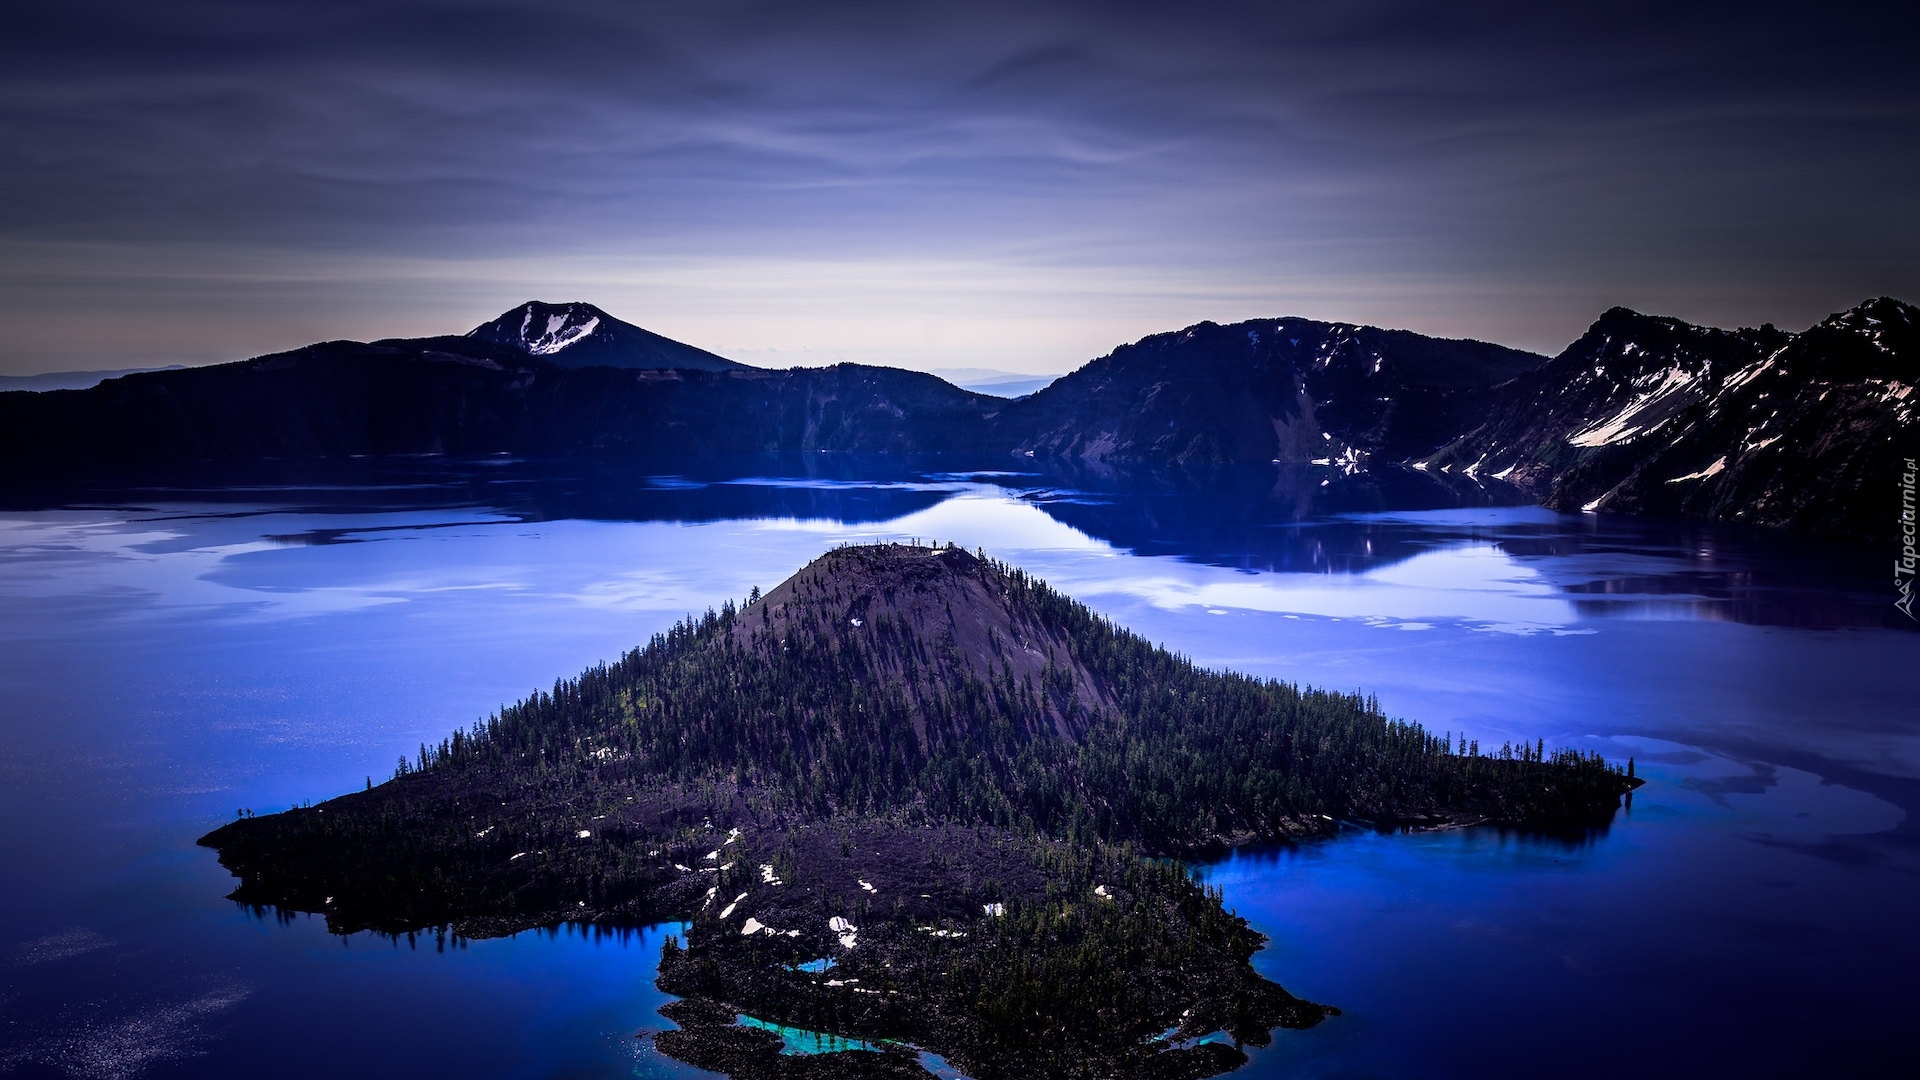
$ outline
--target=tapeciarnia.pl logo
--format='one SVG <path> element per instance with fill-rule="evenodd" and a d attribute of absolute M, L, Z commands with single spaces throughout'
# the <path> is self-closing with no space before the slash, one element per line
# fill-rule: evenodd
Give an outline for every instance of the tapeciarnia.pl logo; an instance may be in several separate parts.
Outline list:
<path fill-rule="evenodd" d="M 1894 605 L 1911 619 L 1920 620 L 1913 610 L 1916 563 L 1920 556 L 1916 551 L 1916 473 L 1920 473 L 1914 458 L 1905 458 L 1901 481 L 1902 506 L 1900 515 L 1901 553 L 1895 564 L 1895 586 L 1898 596 Z"/>

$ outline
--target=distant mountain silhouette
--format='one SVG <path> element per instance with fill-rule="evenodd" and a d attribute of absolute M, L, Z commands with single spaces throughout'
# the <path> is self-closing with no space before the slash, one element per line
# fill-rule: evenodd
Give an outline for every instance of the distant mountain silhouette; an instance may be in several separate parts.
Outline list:
<path fill-rule="evenodd" d="M 1035 375 L 983 368 L 949 368 L 945 369 L 934 369 L 930 372 L 955 385 L 974 392 L 1009 399 L 1031 394 L 1061 377 L 1057 374 Z"/>
<path fill-rule="evenodd" d="M 42 392 L 46 391 L 90 388 L 110 379 L 141 372 L 163 370 L 181 370 L 182 364 L 156 367 L 144 367 L 117 369 L 63 371 L 21 376 L 0 376 L 0 392 L 13 391 L 25 391 Z"/>

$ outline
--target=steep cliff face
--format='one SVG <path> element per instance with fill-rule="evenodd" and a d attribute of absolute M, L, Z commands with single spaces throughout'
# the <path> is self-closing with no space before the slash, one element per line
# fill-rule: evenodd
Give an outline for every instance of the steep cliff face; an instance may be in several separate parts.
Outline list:
<path fill-rule="evenodd" d="M 1318 462 L 1358 469 L 1370 459 L 1397 461 L 1428 454 L 1485 415 L 1494 386 L 1542 362 L 1539 356 L 1481 342 L 1435 339 L 1402 331 L 1291 318 L 1224 325 L 1205 323 L 1120 348 L 1004 409 L 996 430 L 1019 451 L 1104 461 L 1146 461 L 1179 464 Z"/>
<path fill-rule="evenodd" d="M 1486 421 L 1424 462 L 1430 468 L 1505 479 L 1555 509 L 1699 517 L 1865 536 L 1885 535 L 1894 522 L 1887 510 L 1901 461 L 1920 447 L 1913 390 L 1920 377 L 1920 309 L 1883 297 L 1835 315 L 1799 335 L 1766 327 L 1725 332 L 1614 308 L 1557 358 L 1505 385 Z"/>

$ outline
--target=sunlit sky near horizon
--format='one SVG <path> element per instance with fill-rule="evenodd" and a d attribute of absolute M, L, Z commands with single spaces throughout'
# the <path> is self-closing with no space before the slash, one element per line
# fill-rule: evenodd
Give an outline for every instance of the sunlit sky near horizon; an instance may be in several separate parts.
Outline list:
<path fill-rule="evenodd" d="M 1126 341 L 1193 322 L 1287 315 L 1358 321 L 1555 352 L 1616 303 L 1716 325 L 1804 326 L 1875 294 L 1920 301 L 1920 217 L 1912 200 L 1920 134 L 1913 17 L 1889 5 L 1418 3 L 694 3 L 188 0 L 163 6 L 104 0 L 12 11 L 0 59 L 0 374 L 230 360 L 318 340 L 461 332 L 526 299 L 588 300 L 629 321 L 749 363 L 776 366 L 844 361 L 1061 373 Z"/>

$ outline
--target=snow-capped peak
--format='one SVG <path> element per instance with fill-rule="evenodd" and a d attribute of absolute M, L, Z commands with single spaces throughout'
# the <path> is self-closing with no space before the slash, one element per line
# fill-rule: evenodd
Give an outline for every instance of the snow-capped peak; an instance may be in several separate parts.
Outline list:
<path fill-rule="evenodd" d="M 528 301 L 507 310 L 502 315 L 471 330 L 467 336 L 510 348 L 564 367 L 607 367 L 652 370 L 667 369 L 717 371 L 744 370 L 744 365 L 626 323 L 590 304 L 578 301 L 557 303 Z"/>
<path fill-rule="evenodd" d="M 531 355 L 550 356 L 593 334 L 600 324 L 600 312 L 586 305 L 578 304 L 555 306 L 530 302 L 524 306 L 517 344 Z"/>

